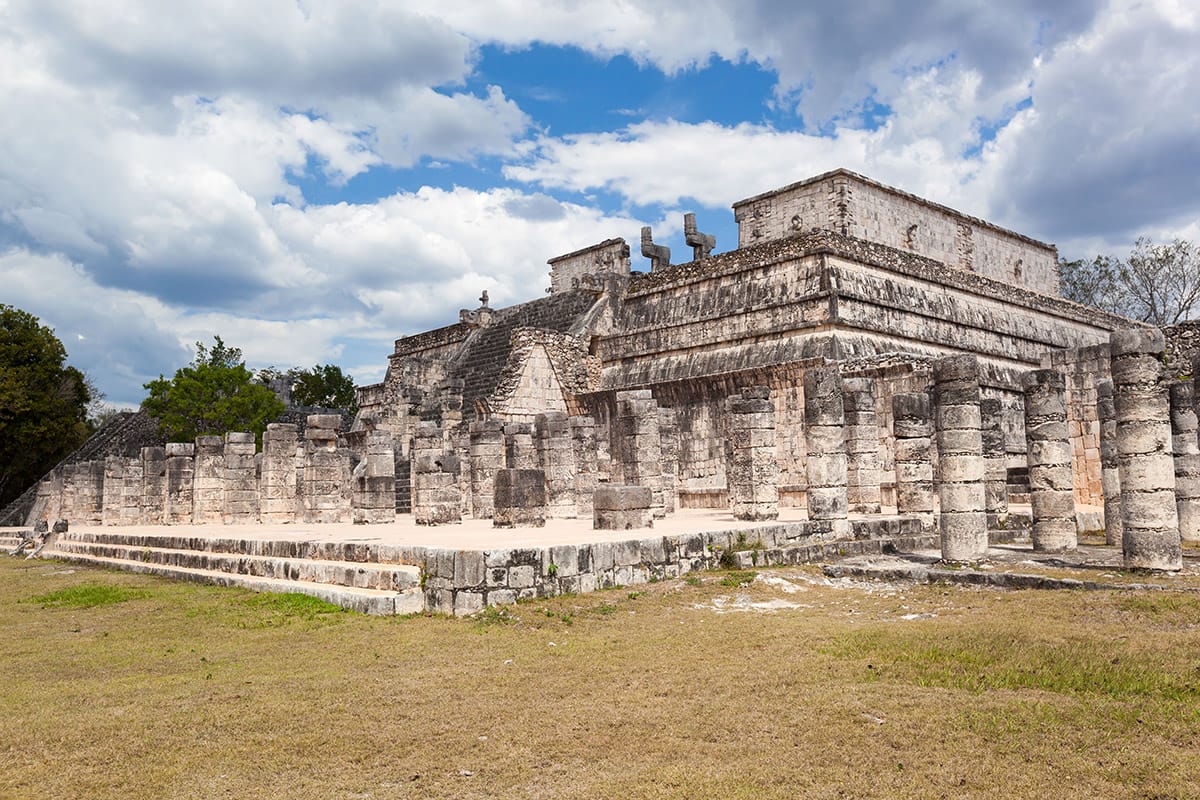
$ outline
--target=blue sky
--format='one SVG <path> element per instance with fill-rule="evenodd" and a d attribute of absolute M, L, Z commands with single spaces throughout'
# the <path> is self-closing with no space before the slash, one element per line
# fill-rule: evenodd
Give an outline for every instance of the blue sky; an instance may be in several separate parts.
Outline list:
<path fill-rule="evenodd" d="M 636 247 L 643 223 L 683 261 L 682 213 L 694 211 L 721 251 L 735 246 L 732 201 L 842 166 L 1058 245 L 1064 257 L 1126 252 L 1137 236 L 1200 238 L 1200 10 L 1190 0 L 929 1 L 917 15 L 907 3 L 862 2 L 841 8 L 774 0 L 596 0 L 585 4 L 527 0 L 494 0 L 486 4 L 427 0 L 220 0 L 196 6 L 120 0 L 89 7 L 63 0 L 11 0 L 0 9 L 0 301 L 28 310 L 56 329 L 71 357 L 118 406 L 137 405 L 145 382 L 189 361 L 191 343 L 219 334 L 257 367 L 338 363 L 364 383 L 380 380 L 395 337 L 454 321 L 487 288 L 494 304 L 517 303 L 543 294 L 549 257 L 618 235 Z"/>

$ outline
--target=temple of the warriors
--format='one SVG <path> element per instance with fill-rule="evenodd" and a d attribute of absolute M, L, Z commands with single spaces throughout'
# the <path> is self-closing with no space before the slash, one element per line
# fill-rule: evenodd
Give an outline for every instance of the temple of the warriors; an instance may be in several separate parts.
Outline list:
<path fill-rule="evenodd" d="M 1183 542 L 1200 540 L 1200 456 L 1191 373 L 1195 326 L 1160 330 L 1064 300 L 1059 294 L 1056 248 L 841 169 L 734 203 L 738 246 L 722 253 L 692 213 L 682 219 L 687 254 L 674 253 L 643 228 L 636 257 L 623 239 L 611 239 L 550 258 L 547 294 L 516 306 L 491 308 L 486 293 L 450 325 L 397 339 L 382 383 L 359 388 L 357 418 L 317 412 L 268 426 L 259 451 L 248 432 L 199 437 L 195 442 L 90 450 L 40 482 L 28 524 L 65 519 L 82 526 L 287 523 L 415 523 L 430 531 L 430 546 L 399 548 L 258 542 L 202 559 L 269 581 L 354 572 L 363 591 L 397 590 L 396 597 L 363 596 L 350 604 L 376 611 L 432 609 L 465 613 L 523 597 L 638 582 L 720 564 L 750 535 L 768 564 L 873 548 L 938 545 L 947 561 L 977 561 L 997 539 L 1028 536 L 1035 552 L 1071 551 L 1086 517 L 1131 567 L 1178 571 Z M 117 563 L 162 546 L 183 569 L 201 570 L 183 551 L 187 543 L 93 532 L 59 540 L 55 555 Z M 516 550 L 503 545 L 505 529 L 539 527 L 563 518 L 615 533 L 610 541 Z M 440 548 L 433 530 L 486 519 L 498 543 L 490 550 Z M 673 535 L 654 535 L 655 524 L 682 509 L 708 509 L 720 522 Z M 404 569 L 421 569 L 420 589 Z M 304 564 L 277 566 L 283 555 Z"/>

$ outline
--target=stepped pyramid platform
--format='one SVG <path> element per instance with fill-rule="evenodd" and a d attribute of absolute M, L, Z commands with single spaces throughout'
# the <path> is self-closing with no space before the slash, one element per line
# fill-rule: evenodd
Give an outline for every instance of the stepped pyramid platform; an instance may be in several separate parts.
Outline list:
<path fill-rule="evenodd" d="M 937 546 L 936 521 L 932 516 L 873 516 L 850 520 L 848 532 L 835 536 L 827 523 L 808 522 L 800 510 L 786 509 L 777 522 L 739 523 L 727 511 L 682 510 L 649 528 L 624 531 L 596 531 L 587 519 L 552 519 L 542 528 L 496 529 L 489 520 L 465 520 L 461 525 L 417 526 L 409 515 L 399 515 L 393 524 L 103 526 L 75 525 L 49 542 L 42 557 L 261 591 L 305 593 L 368 614 L 401 614 L 425 612 L 471 614 L 489 605 L 512 603 L 522 599 L 643 583 L 731 563 L 755 566 L 802 563 L 836 555 L 881 553 Z M 0 528 L 0 542 L 17 543 L 16 528 Z"/>

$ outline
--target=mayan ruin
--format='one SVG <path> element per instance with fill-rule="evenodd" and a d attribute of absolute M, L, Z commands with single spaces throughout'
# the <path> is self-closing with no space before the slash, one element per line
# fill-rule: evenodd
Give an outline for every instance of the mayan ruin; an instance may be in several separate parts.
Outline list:
<path fill-rule="evenodd" d="M 840 169 L 734 203 L 738 246 L 722 253 L 690 213 L 683 221 L 691 259 L 680 262 L 644 228 L 639 249 L 648 269 L 637 271 L 629 243 L 614 238 L 550 259 L 547 295 L 514 306 L 492 308 L 486 292 L 452 324 L 396 340 L 382 383 L 359 387 L 357 416 L 320 413 L 269 425 L 258 453 L 253 434 L 236 432 L 64 464 L 36 486 L 23 522 L 43 530 L 64 519 L 69 529 L 42 543 L 44 553 L 170 574 L 238 573 L 225 579 L 266 586 L 308 570 L 340 602 L 382 614 L 430 608 L 461 614 L 517 599 L 637 583 L 761 555 L 737 549 L 749 532 L 768 563 L 795 563 L 835 550 L 866 553 L 936 546 L 945 562 L 967 564 L 986 558 L 990 544 L 1028 537 L 1034 552 L 1071 553 L 1083 532 L 1104 530 L 1127 568 L 1179 571 L 1182 543 L 1198 541 L 1195 392 L 1162 364 L 1171 333 L 1061 299 L 1054 247 Z M 247 539 L 227 554 L 185 544 L 164 525 L 222 526 L 221 539 L 255 524 L 303 526 L 353 522 L 366 526 L 416 523 L 429 546 L 306 544 Z M 544 527 L 564 519 L 577 531 L 613 532 L 602 542 L 580 532 L 539 551 L 507 548 L 504 531 Z M 494 530 L 475 551 L 441 547 L 438 532 L 478 521 Z M 339 596 L 346 562 L 372 565 L 345 584 L 376 594 Z M 318 562 L 298 568 L 282 557 Z M 416 589 L 413 569 L 429 577 Z"/>

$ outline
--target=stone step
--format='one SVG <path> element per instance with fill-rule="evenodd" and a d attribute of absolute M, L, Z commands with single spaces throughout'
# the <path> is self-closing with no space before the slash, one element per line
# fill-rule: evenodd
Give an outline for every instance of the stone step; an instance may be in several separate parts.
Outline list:
<path fill-rule="evenodd" d="M 133 548 L 157 548 L 289 559 L 300 559 L 401 565 L 424 563 L 412 548 L 363 542 L 343 542 L 239 538 L 231 536 L 205 537 L 166 533 L 145 534 L 124 532 L 116 528 L 106 529 L 70 530 L 61 540 L 91 544 L 121 546 Z"/>
<path fill-rule="evenodd" d="M 70 538 L 60 538 L 47 552 L 97 556 L 127 561 L 229 573 L 259 578 L 287 580 L 391 591 L 405 591 L 420 584 L 420 571 L 417 567 L 404 565 L 266 556 L 178 548 L 156 547 L 77 541 Z"/>
<path fill-rule="evenodd" d="M 305 594 L 348 609 L 372 615 L 386 615 L 419 613 L 424 610 L 424 593 L 419 585 L 400 592 L 303 581 L 260 577 L 248 575 L 94 555 L 88 553 L 63 551 L 57 549 L 44 551 L 44 556 L 73 562 L 222 586 L 245 588 L 261 592 Z"/>

